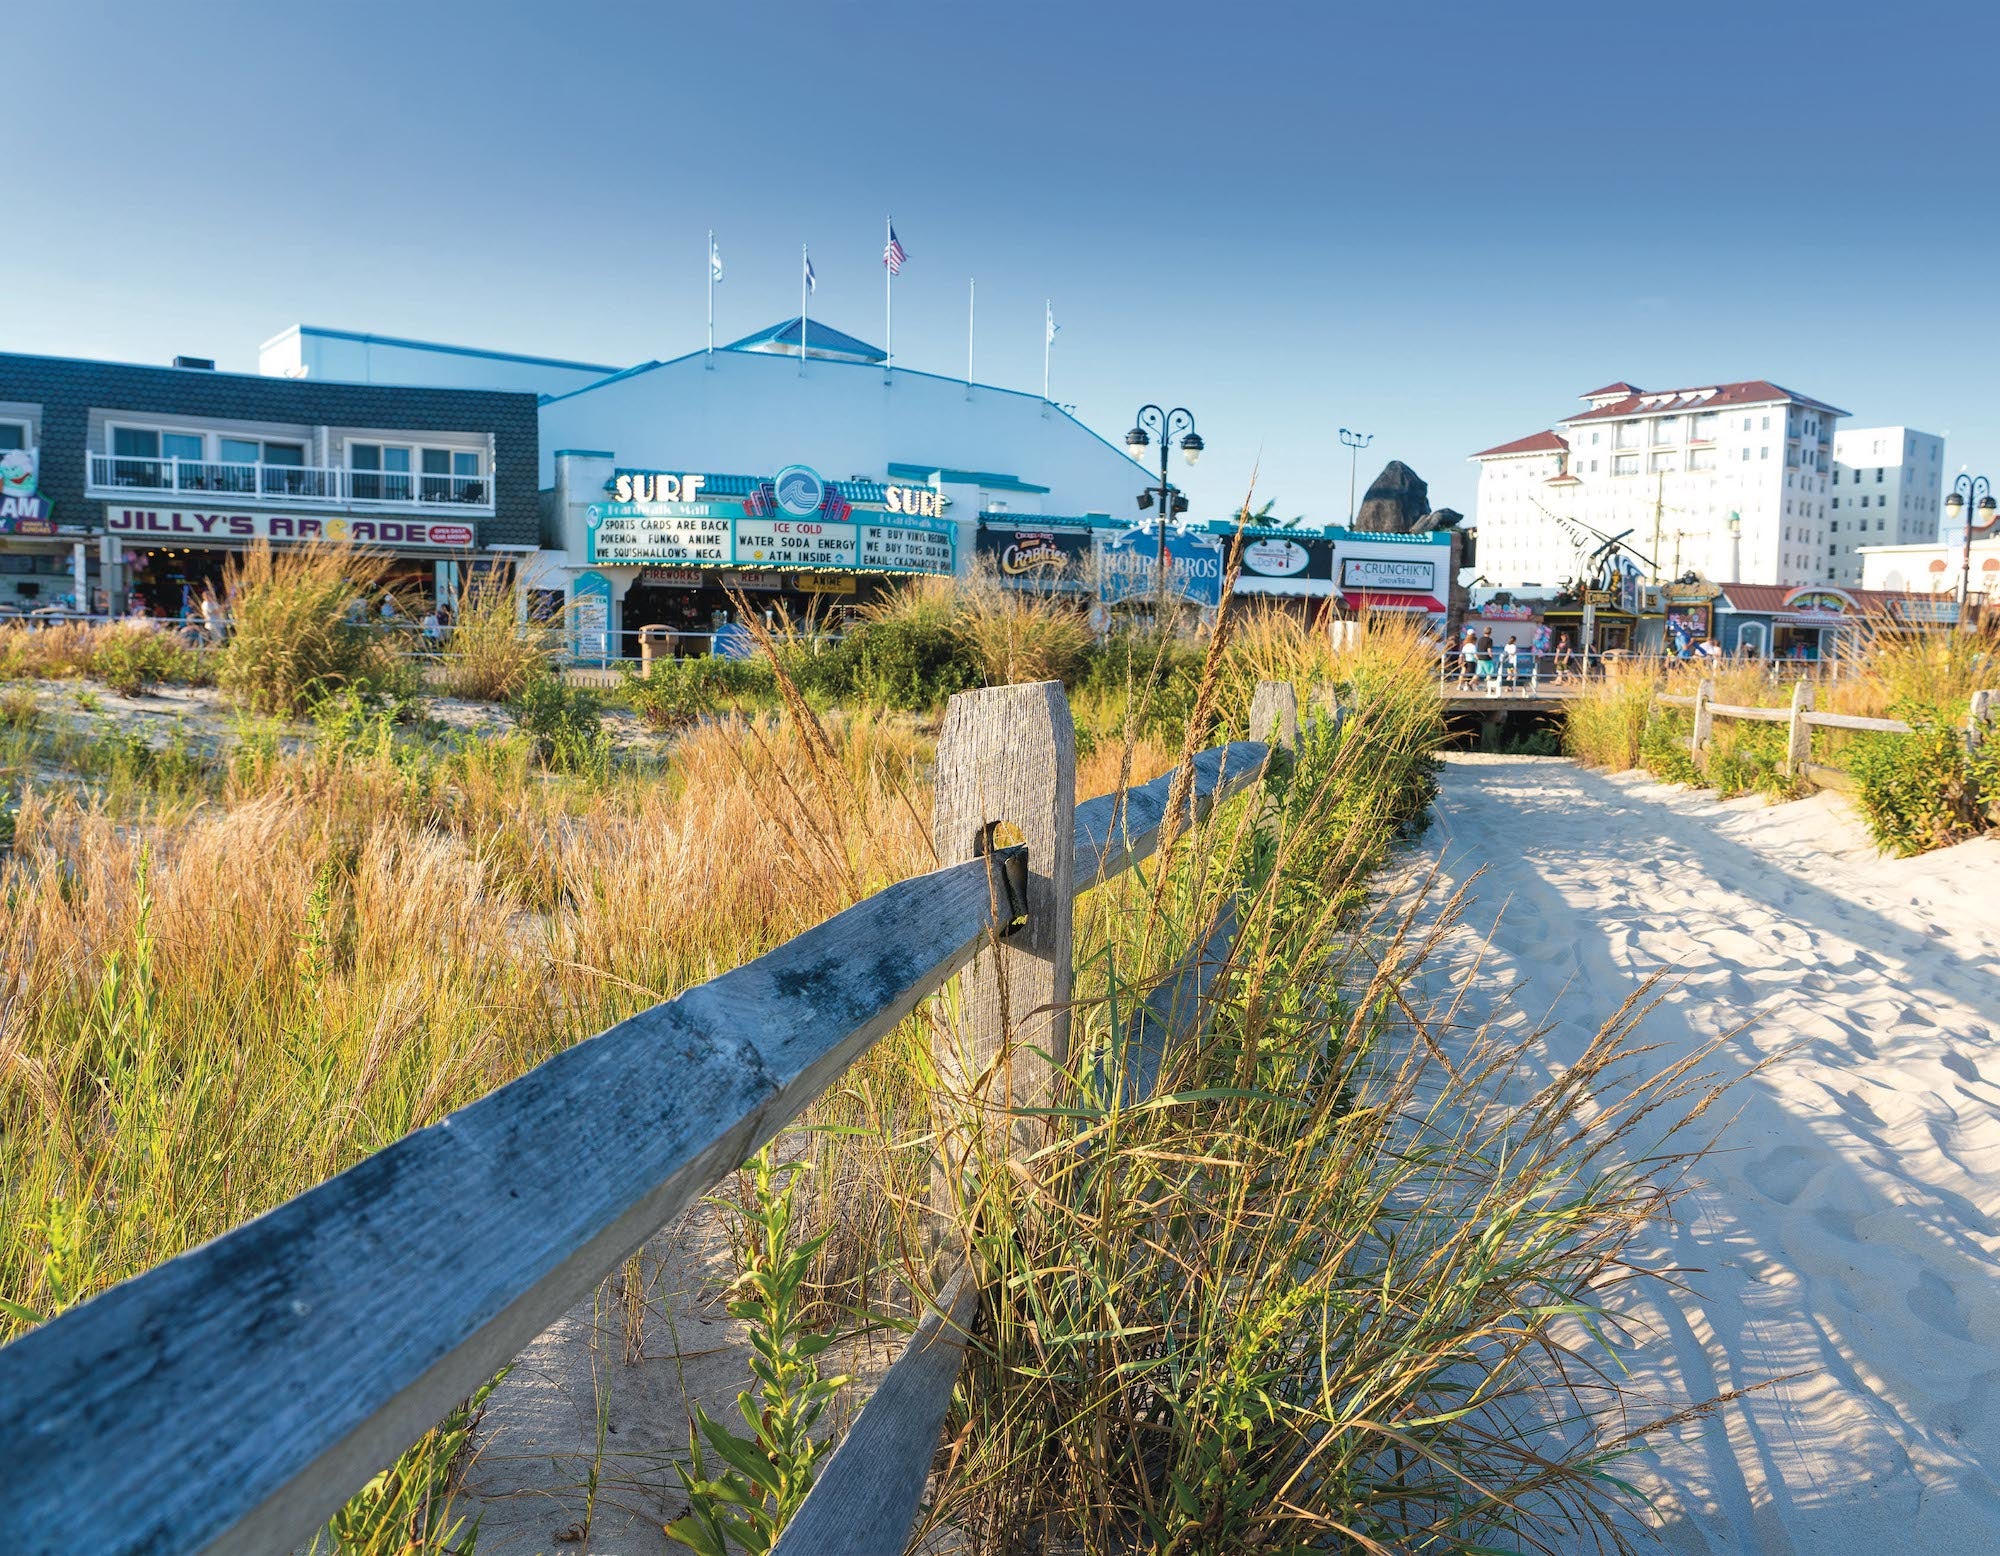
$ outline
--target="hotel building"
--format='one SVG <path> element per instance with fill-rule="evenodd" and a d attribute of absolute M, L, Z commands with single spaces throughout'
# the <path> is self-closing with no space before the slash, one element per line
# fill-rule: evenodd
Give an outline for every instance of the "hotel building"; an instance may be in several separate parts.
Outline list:
<path fill-rule="evenodd" d="M 1648 391 L 1620 381 L 1582 396 L 1587 408 L 1555 426 L 1472 455 L 1480 470 L 1476 510 L 1480 571 L 1488 583 L 1502 588 L 1558 588 L 1577 580 L 1600 539 L 1628 532 L 1624 545 L 1652 564 L 1642 570 L 1664 581 L 1693 571 L 1711 579 L 1794 586 L 1828 579 L 1829 503 L 1835 421 L 1847 413 L 1761 379 L 1665 391 Z"/>
<path fill-rule="evenodd" d="M 1828 519 L 1828 559 L 1832 581 L 1846 585 L 1863 584 L 1866 570 L 1861 548 L 1931 544 L 1940 538 L 1944 480 L 1944 439 L 1903 426 L 1842 429 L 1836 433 Z"/>

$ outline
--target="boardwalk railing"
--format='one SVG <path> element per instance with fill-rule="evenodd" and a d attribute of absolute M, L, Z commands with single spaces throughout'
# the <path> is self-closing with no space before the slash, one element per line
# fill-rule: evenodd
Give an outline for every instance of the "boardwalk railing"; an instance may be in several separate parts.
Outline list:
<path fill-rule="evenodd" d="M 895 883 L 770 952 L 569 1048 L 479 1100 L 227 1234 L 71 1309 L 0 1350 L 0 1548 L 10 1556 L 299 1550 L 351 1494 L 814 1100 L 853 1062 L 963 969 L 964 1048 L 951 1062 L 980 1065 L 1013 1042 L 1014 1103 L 1037 1103 L 1028 1047 L 1063 1056 L 1074 896 L 1153 854 L 1173 805 L 1199 813 L 1257 782 L 1271 747 L 1242 741 L 1200 753 L 1177 799 L 1175 777 L 1075 804 L 1073 727 L 1057 683 L 973 692 L 953 699 L 940 740 L 933 833 L 943 868 Z M 920 1328 L 783 1542 L 785 1554 L 898 1548 L 915 1515 L 975 1292 L 962 1277 Z M 1184 1034 L 1235 933 L 1228 914 L 1156 994 L 1144 1050 Z M 1292 689 L 1267 682 L 1253 708 L 1253 729 L 1296 730 Z M 996 848 L 997 827 L 1018 826 L 1025 842 Z M 1002 1032 L 1003 992 L 1024 1017 Z"/>
<path fill-rule="evenodd" d="M 1815 711 L 1813 683 L 1802 681 L 1794 684 L 1789 707 L 1761 707 L 1720 703 L 1714 700 L 1714 682 L 1704 677 L 1693 695 L 1659 693 L 1659 703 L 1693 710 L 1690 753 L 1698 761 L 1712 737 L 1714 719 L 1720 718 L 1783 724 L 1787 729 L 1787 754 L 1783 769 L 1787 777 L 1804 778 L 1820 786 L 1850 793 L 1856 787 L 1853 778 L 1842 769 L 1811 761 L 1811 731 L 1822 728 L 1874 733 L 1910 734 L 1913 727 L 1903 720 Z M 1964 736 L 1968 749 L 1976 749 L 1988 736 L 1988 727 L 2000 702 L 1991 690 L 1974 693 Z"/>

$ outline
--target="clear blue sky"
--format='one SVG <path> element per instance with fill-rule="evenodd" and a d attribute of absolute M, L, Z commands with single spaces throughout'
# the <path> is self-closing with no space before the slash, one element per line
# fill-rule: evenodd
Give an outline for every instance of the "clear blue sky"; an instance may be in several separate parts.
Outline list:
<path fill-rule="evenodd" d="M 2000 473 L 1999 25 L 1993 5 L 1302 5 L 522 3 L 45 2 L 8 17 L 8 237 L 0 252 L 10 349 L 157 361 L 185 351 L 248 370 L 259 340 L 300 321 L 619 363 L 694 349 L 703 339 L 703 233 L 716 227 L 729 274 L 717 302 L 723 339 L 796 313 L 799 242 L 810 241 L 820 281 L 815 317 L 880 340 L 882 215 L 892 210 L 911 258 L 898 283 L 896 345 L 904 366 L 963 371 L 967 276 L 978 276 L 978 377 L 1038 390 L 1043 298 L 1057 309 L 1055 396 L 1114 438 L 1145 399 L 1193 407 L 1210 452 L 1187 484 L 1204 510 L 1238 501 L 1260 456 L 1259 496 L 1321 519 L 1344 513 L 1348 470 L 1339 425 L 1375 432 L 1367 461 L 1401 456 L 1431 482 L 1434 501 L 1471 509 L 1470 451 L 1546 426 L 1606 380 L 1660 388 L 1764 376 L 1876 421 L 1947 433 L 1949 463 Z"/>

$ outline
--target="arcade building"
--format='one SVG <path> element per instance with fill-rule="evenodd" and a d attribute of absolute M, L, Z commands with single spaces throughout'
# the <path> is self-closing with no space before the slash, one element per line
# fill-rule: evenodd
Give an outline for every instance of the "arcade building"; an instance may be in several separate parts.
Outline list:
<path fill-rule="evenodd" d="M 536 401 L 530 393 L 321 382 L 217 372 L 206 359 L 182 358 L 165 367 L 0 353 L 0 614 L 122 611 L 135 602 L 157 616 L 178 616 L 206 590 L 220 591 L 229 557 L 261 539 L 276 545 L 346 539 L 392 558 L 388 586 L 411 609 L 454 595 L 474 569 L 502 567 L 537 550 Z"/>

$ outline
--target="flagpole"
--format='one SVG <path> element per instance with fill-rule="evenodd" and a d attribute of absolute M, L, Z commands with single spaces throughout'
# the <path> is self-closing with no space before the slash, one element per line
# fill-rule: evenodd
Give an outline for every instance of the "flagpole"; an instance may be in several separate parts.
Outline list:
<path fill-rule="evenodd" d="M 1044 363 L 1044 400 L 1050 400 L 1050 362 L 1053 332 L 1052 325 L 1052 300 L 1045 300 L 1045 340 Z"/>
<path fill-rule="evenodd" d="M 974 374 L 974 325 L 976 302 L 976 278 L 969 278 L 968 319 L 968 361 L 966 377 L 966 392 L 969 400 Z"/>
<path fill-rule="evenodd" d="M 885 242 L 884 259 L 885 281 L 885 377 L 893 362 L 893 290 L 894 268 L 889 262 L 889 247 L 893 239 L 893 218 L 889 217 L 885 219 Z"/>
<path fill-rule="evenodd" d="M 714 351 L 714 314 L 715 248 L 714 232 L 711 228 L 708 233 L 708 253 L 706 257 L 707 283 L 707 355 L 711 359 L 708 365 L 712 368 L 712 359 Z"/>
<path fill-rule="evenodd" d="M 808 283 L 809 251 L 808 246 L 802 243 L 801 296 L 801 346 L 799 376 L 803 376 L 806 361 L 809 306 L 809 288 Z"/>

